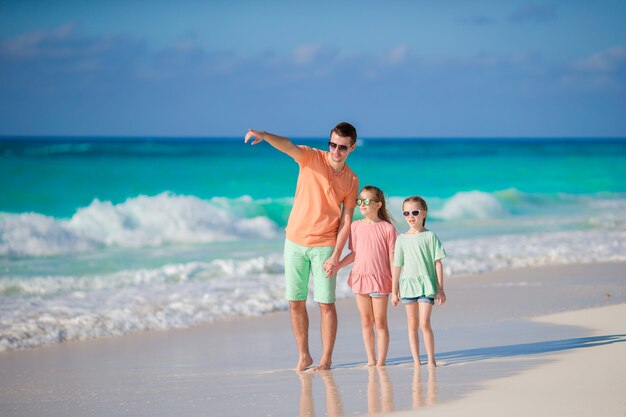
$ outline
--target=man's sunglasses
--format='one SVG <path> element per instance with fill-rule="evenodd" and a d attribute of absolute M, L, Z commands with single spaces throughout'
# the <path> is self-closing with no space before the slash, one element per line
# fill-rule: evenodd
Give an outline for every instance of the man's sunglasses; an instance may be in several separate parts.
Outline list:
<path fill-rule="evenodd" d="M 415 217 L 419 216 L 419 215 L 422 210 L 414 210 L 412 211 L 403 211 L 402 213 L 404 217 L 409 217 L 407 216 L 411 215 Z"/>
<path fill-rule="evenodd" d="M 345 152 L 348 150 L 348 146 L 344 145 L 340 145 L 331 141 L 329 141 L 328 145 L 333 150 L 337 148 L 340 152 Z"/>

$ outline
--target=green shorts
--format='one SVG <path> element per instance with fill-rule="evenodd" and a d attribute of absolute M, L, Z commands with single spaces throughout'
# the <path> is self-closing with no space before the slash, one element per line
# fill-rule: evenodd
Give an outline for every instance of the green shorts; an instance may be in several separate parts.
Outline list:
<path fill-rule="evenodd" d="M 324 262 L 332 255 L 335 247 L 310 247 L 299 245 L 286 239 L 284 250 L 285 277 L 286 287 L 285 293 L 288 300 L 293 301 L 302 301 L 307 299 L 308 292 L 309 276 L 313 275 L 314 291 L 314 302 L 329 304 L 335 302 L 336 278 L 336 274 L 326 278 L 326 272 L 323 266 Z"/>

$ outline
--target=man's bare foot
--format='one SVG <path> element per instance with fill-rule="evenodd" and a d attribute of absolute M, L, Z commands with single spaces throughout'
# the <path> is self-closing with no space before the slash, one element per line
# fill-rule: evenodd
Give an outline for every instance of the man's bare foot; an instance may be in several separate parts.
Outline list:
<path fill-rule="evenodd" d="M 296 371 L 300 372 L 305 370 L 312 365 L 313 361 L 312 357 L 310 355 L 306 355 L 308 356 L 301 357 L 296 368 Z"/>
<path fill-rule="evenodd" d="M 327 371 L 331 369 L 331 363 L 321 363 L 316 367 L 314 369 L 315 372 L 323 371 Z"/>
<path fill-rule="evenodd" d="M 436 361 L 429 361 L 428 363 L 428 367 L 429 369 L 433 369 L 437 367 Z"/>
<path fill-rule="evenodd" d="M 364 367 L 375 367 L 376 365 L 376 363 L 374 362 L 368 362 L 366 366 Z"/>
<path fill-rule="evenodd" d="M 380 362 L 375 365 L 378 367 L 384 367 L 386 366 L 386 362 Z"/>

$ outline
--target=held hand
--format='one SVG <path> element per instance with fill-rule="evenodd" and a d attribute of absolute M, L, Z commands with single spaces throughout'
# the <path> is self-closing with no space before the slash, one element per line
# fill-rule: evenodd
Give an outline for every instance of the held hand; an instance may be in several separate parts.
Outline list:
<path fill-rule="evenodd" d="M 439 305 L 443 305 L 446 301 L 446 295 L 444 290 L 442 289 L 438 289 L 438 290 L 435 297 Z"/>
<path fill-rule="evenodd" d="M 326 278 L 328 278 L 333 275 L 336 271 L 337 267 L 334 265 L 326 261 L 323 266 L 325 271 L 326 271 Z"/>
<path fill-rule="evenodd" d="M 264 132 L 251 129 L 249 129 L 245 136 L 244 141 L 244 143 L 248 143 L 248 141 L 252 138 L 256 138 L 252 141 L 252 145 L 256 145 L 264 140 L 263 135 Z"/>
<path fill-rule="evenodd" d="M 398 294 L 399 293 L 394 292 L 392 295 L 392 305 L 395 307 L 399 304 L 400 298 Z"/>
<path fill-rule="evenodd" d="M 324 269 L 326 272 L 326 276 L 327 278 L 335 274 L 339 269 L 339 264 L 337 259 L 332 257 L 325 261 L 323 265 Z"/>
<path fill-rule="evenodd" d="M 333 265 L 335 266 L 332 266 L 326 270 L 326 277 L 329 278 L 333 275 L 337 274 L 339 268 L 337 265 Z"/>

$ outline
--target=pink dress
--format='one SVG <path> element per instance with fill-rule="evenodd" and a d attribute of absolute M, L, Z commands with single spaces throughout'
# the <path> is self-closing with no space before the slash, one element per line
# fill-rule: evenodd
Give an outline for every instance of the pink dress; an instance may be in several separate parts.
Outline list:
<path fill-rule="evenodd" d="M 368 294 L 374 292 L 378 292 L 382 294 L 390 294 L 392 290 L 392 283 L 390 255 L 394 250 L 397 233 L 393 225 L 384 221 L 376 223 L 367 223 L 362 220 L 352 222 L 349 243 L 349 249 L 355 252 L 354 264 L 347 283 L 355 294 Z"/>

